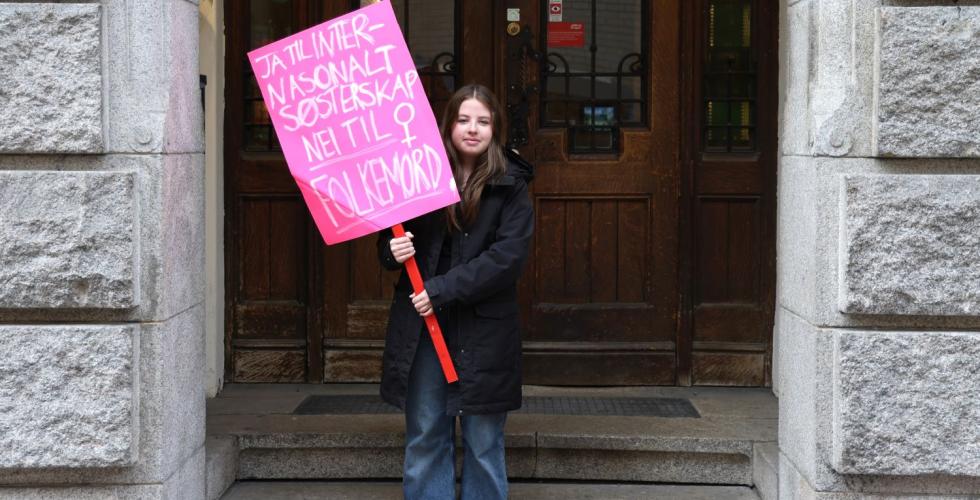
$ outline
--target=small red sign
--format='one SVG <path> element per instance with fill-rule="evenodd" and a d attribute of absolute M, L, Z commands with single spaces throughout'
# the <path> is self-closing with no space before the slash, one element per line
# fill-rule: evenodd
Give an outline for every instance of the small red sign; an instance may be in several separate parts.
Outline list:
<path fill-rule="evenodd" d="M 583 48 L 585 45 L 585 27 L 584 23 L 567 22 L 548 22 L 548 47 L 564 47 Z"/>
<path fill-rule="evenodd" d="M 562 21 L 563 0 L 549 0 L 549 22 L 558 22 Z"/>

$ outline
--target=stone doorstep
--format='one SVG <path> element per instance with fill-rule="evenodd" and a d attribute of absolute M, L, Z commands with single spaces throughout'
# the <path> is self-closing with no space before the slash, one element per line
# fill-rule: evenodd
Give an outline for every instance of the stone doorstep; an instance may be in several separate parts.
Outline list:
<path fill-rule="evenodd" d="M 762 500 L 778 500 L 778 459 L 779 451 L 777 442 L 755 443 L 752 463 L 753 467 L 753 481 L 756 489 Z"/>
<path fill-rule="evenodd" d="M 230 435 L 208 436 L 205 445 L 206 495 L 206 500 L 215 500 L 221 497 L 228 488 L 235 482 L 238 469 L 238 459 L 239 453 L 237 437 Z"/>
<path fill-rule="evenodd" d="M 509 416 L 505 436 L 508 454 L 508 474 L 516 481 L 575 481 L 701 484 L 754 486 L 757 470 L 766 470 L 758 444 L 775 442 L 777 434 L 776 398 L 769 391 L 722 388 L 628 387 L 600 388 L 566 388 L 527 386 L 524 393 L 536 396 L 611 397 L 677 397 L 690 399 L 702 418 L 666 418 L 621 416 L 548 415 L 515 413 Z M 404 417 L 399 413 L 348 415 L 293 415 L 294 409 L 310 394 L 377 394 L 377 385 L 341 384 L 251 385 L 231 384 L 208 403 L 208 443 L 226 442 L 225 454 L 238 455 L 220 463 L 234 463 L 237 480 L 396 480 L 402 476 Z M 216 445 L 209 449 L 209 498 L 229 484 L 228 476 L 217 479 Z"/>
<path fill-rule="evenodd" d="M 754 443 L 775 440 L 775 429 L 746 429 L 752 422 L 725 423 L 710 419 L 672 419 L 641 417 L 594 417 L 514 414 L 509 417 L 505 438 L 508 451 L 508 474 L 515 479 L 626 481 L 753 486 Z M 280 414 L 261 415 L 209 415 L 209 444 L 221 436 L 237 440 L 238 466 L 236 478 L 251 480 L 276 479 L 368 479 L 397 478 L 401 476 L 403 437 L 402 415 L 334 415 L 300 416 Z M 225 478 L 213 481 L 210 455 L 208 484 L 220 484 L 224 490 L 230 482 Z"/>
<path fill-rule="evenodd" d="M 651 484 L 576 483 L 511 481 L 509 498 L 516 500 L 585 500 L 608 499 L 691 500 L 760 500 L 751 488 L 736 486 L 667 485 Z M 397 500 L 402 498 L 401 483 L 396 481 L 273 482 L 248 481 L 235 484 L 221 500 L 263 500 L 271 498 L 282 500 L 318 499 L 373 500 Z"/>

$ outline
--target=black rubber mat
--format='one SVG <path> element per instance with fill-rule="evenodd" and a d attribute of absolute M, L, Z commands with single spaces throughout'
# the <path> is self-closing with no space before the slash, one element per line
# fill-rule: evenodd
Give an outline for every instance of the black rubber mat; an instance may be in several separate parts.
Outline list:
<path fill-rule="evenodd" d="M 378 395 L 311 395 L 305 399 L 294 409 L 293 414 L 299 415 L 356 414 L 385 414 L 402 413 L 399 409 L 386 403 Z"/>
<path fill-rule="evenodd" d="M 566 415 L 627 416 L 641 416 L 675 418 L 700 418 L 699 413 L 688 400 L 680 398 L 615 398 L 593 397 L 525 397 L 522 408 L 514 413 L 533 414 Z M 317 415 L 384 414 L 401 413 L 398 409 L 384 402 L 377 395 L 310 395 L 292 413 L 298 415 Z"/>
<path fill-rule="evenodd" d="M 679 398 L 609 398 L 587 397 L 526 397 L 523 402 L 523 407 L 516 413 L 563 415 L 635 416 L 645 416 L 675 418 L 700 418 L 699 414 L 688 400 Z"/>

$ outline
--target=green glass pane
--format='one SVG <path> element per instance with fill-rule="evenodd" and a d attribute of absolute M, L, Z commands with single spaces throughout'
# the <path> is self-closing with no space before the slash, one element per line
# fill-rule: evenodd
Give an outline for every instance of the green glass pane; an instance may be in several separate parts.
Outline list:
<path fill-rule="evenodd" d="M 294 33 L 296 31 L 295 19 L 293 19 L 294 7 L 293 0 L 251 0 L 250 5 L 249 48 L 257 48 Z"/>
<path fill-rule="evenodd" d="M 271 123 L 268 111 L 263 100 L 260 99 L 246 100 L 244 112 L 244 122 L 254 124 L 266 124 Z"/>
<path fill-rule="evenodd" d="M 716 77 L 709 76 L 705 78 L 704 96 L 709 99 L 714 98 L 722 98 L 727 96 L 728 92 L 728 85 L 725 79 Z"/>
<path fill-rule="evenodd" d="M 710 0 L 708 14 L 708 72 L 743 71 L 752 69 L 752 42 L 751 38 L 752 30 L 751 0 Z"/>
<path fill-rule="evenodd" d="M 754 102 L 756 91 L 756 66 L 753 46 L 752 0 L 709 0 L 706 23 L 707 35 L 704 65 L 703 95 L 705 99 L 704 118 L 704 135 L 705 149 L 711 151 L 734 151 L 751 150 L 755 147 L 754 140 L 755 129 Z"/>
<path fill-rule="evenodd" d="M 293 34 L 297 31 L 298 26 L 295 17 L 294 0 L 250 0 L 249 5 L 249 24 L 248 43 L 250 48 L 256 48 Z M 275 139 L 270 120 L 255 79 L 250 70 L 246 68 L 244 91 L 244 122 L 249 125 L 244 126 L 243 148 L 248 151 L 266 151 L 279 149 L 278 141 Z"/>
<path fill-rule="evenodd" d="M 731 149 L 734 151 L 749 151 L 754 150 L 754 129 L 743 127 L 736 127 L 731 130 L 732 140 Z"/>
<path fill-rule="evenodd" d="M 717 47 L 744 48 L 751 47 L 751 24 L 752 16 L 750 0 L 711 0 L 709 4 L 709 46 L 713 48 Z"/>
<path fill-rule="evenodd" d="M 244 129 L 244 137 L 243 146 L 246 151 L 265 151 L 269 150 L 269 143 L 271 128 L 265 125 L 247 125 Z"/>
<path fill-rule="evenodd" d="M 715 127 L 710 127 L 706 130 L 705 139 L 705 149 L 709 151 L 727 151 L 728 147 L 728 131 L 727 127 L 713 128 Z"/>

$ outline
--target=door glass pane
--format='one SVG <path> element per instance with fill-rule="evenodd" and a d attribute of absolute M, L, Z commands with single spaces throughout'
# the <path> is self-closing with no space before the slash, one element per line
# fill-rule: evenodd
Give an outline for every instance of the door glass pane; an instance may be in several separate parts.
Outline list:
<path fill-rule="evenodd" d="M 608 77 L 596 77 L 596 89 L 597 97 L 601 100 L 637 100 L 642 98 L 641 90 L 642 90 L 640 77 Z"/>
<path fill-rule="evenodd" d="M 249 4 L 248 45 L 249 49 L 260 47 L 292 34 L 296 31 L 298 25 L 294 0 L 251 0 Z M 244 109 L 243 148 L 248 151 L 279 151 L 280 147 L 266 109 L 249 64 L 244 64 L 244 82 L 243 103 Z"/>
<path fill-rule="evenodd" d="M 570 149 L 574 152 L 615 152 L 620 126 L 644 126 L 647 120 L 641 110 L 646 99 L 647 72 L 646 34 L 648 2 L 641 0 L 565 0 L 560 7 L 560 20 L 552 17 L 549 0 L 544 0 L 541 5 L 546 33 L 545 50 L 547 57 L 543 70 L 544 88 L 542 96 L 543 126 L 568 128 Z"/>
<path fill-rule="evenodd" d="M 566 103 L 562 101 L 557 101 L 548 103 L 545 108 L 545 125 L 559 124 L 563 124 L 567 121 L 566 110 Z"/>
<path fill-rule="evenodd" d="M 595 21 L 597 46 L 596 57 L 596 72 L 617 72 L 622 61 L 631 53 L 637 53 L 641 51 L 642 37 L 642 2 L 638 0 L 603 0 L 597 2 L 596 17 Z"/>
<path fill-rule="evenodd" d="M 704 97 L 704 150 L 720 152 L 755 151 L 755 119 L 754 115 L 757 65 L 753 43 L 753 0 L 709 0 L 705 16 L 706 34 L 703 89 Z"/>
<path fill-rule="evenodd" d="M 244 125 L 244 139 L 243 146 L 246 151 L 266 151 L 271 150 L 269 143 L 270 141 L 270 127 L 263 125 Z"/>
<path fill-rule="evenodd" d="M 591 99 L 593 76 L 586 76 L 584 77 L 573 77 L 568 79 L 569 82 L 568 93 L 566 97 L 582 100 L 586 100 Z"/>
<path fill-rule="evenodd" d="M 589 73 L 592 69 L 592 53 L 590 49 L 593 40 L 592 11 L 593 0 L 564 0 L 562 7 L 562 21 L 558 23 L 547 22 L 548 52 L 559 56 L 567 65 L 568 71 L 576 73 Z M 584 35 L 581 39 L 570 31 L 571 26 L 567 23 L 581 24 Z M 548 3 L 547 0 L 541 14 L 547 17 L 548 9 Z M 559 72 L 565 68 L 558 67 Z"/>
<path fill-rule="evenodd" d="M 249 49 L 257 48 L 294 33 L 296 25 L 294 17 L 294 0 L 250 0 Z"/>
<path fill-rule="evenodd" d="M 620 105 L 620 121 L 624 124 L 639 124 L 644 121 L 643 106 L 641 102 L 627 102 Z"/>
<path fill-rule="evenodd" d="M 456 9 L 456 0 L 391 0 L 391 4 L 409 49 L 424 88 L 438 120 L 448 100 L 455 91 L 458 78 L 455 41 Z M 372 3 L 370 0 L 361 0 L 361 6 Z M 478 61 L 474 64 L 487 63 Z"/>

